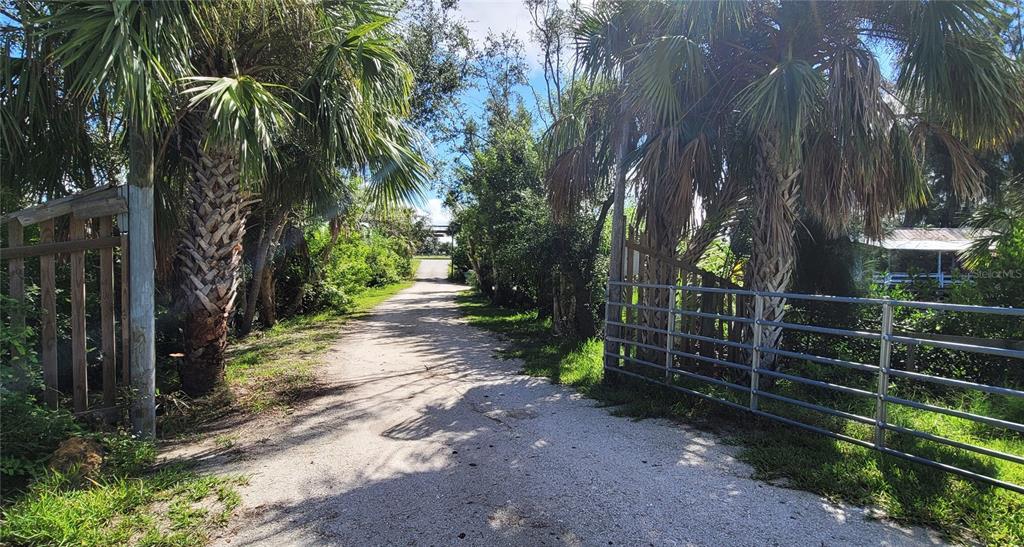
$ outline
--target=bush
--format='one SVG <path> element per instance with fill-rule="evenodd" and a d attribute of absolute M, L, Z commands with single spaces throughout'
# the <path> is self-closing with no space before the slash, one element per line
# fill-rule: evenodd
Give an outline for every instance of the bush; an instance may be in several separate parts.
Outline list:
<path fill-rule="evenodd" d="M 369 287 L 385 286 L 407 279 L 411 274 L 411 255 L 406 244 L 396 237 L 389 237 L 370 230 L 366 232 L 355 230 L 340 234 L 337 241 L 332 243 L 330 233 L 324 224 L 307 230 L 306 241 L 314 263 L 310 265 L 315 272 L 306 288 L 303 310 L 308 313 L 329 309 L 344 310 L 351 306 L 354 297 Z M 326 261 L 316 262 L 316 257 L 325 257 Z M 293 279 L 295 275 L 286 275 L 284 279 Z"/>
<path fill-rule="evenodd" d="M 47 459 L 62 441 L 72 435 L 82 433 L 81 428 L 75 421 L 71 413 L 64 409 L 51 410 L 41 405 L 29 394 L 3 390 L 0 394 L 0 407 L 2 407 L 3 426 L 0 430 L 0 444 L 3 448 L 0 458 L 0 473 L 5 499 L 11 491 L 22 489 L 33 478 L 45 472 Z"/>

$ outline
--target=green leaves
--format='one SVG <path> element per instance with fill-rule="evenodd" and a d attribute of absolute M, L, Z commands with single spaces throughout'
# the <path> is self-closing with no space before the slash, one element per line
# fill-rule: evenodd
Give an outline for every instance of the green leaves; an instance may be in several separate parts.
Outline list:
<path fill-rule="evenodd" d="M 372 174 L 368 190 L 368 197 L 379 205 L 386 207 L 402 202 L 413 203 L 423 199 L 422 191 L 431 172 L 429 166 L 413 146 L 415 135 L 409 127 L 393 118 L 388 118 L 385 122 L 388 130 L 378 135 L 371 145 L 369 157 L 369 164 Z"/>
<path fill-rule="evenodd" d="M 383 207 L 419 199 L 430 169 L 416 149 L 416 136 L 404 119 L 409 113 L 409 96 L 413 77 L 408 66 L 397 54 L 387 29 L 394 19 L 375 13 L 364 13 L 353 27 L 345 17 L 336 17 L 326 34 L 330 39 L 320 54 L 311 74 L 299 91 L 308 99 L 299 105 L 310 130 L 314 131 L 323 160 L 342 169 L 368 168 L 372 171 L 368 191 L 369 196 Z"/>
<path fill-rule="evenodd" d="M 112 0 L 108 2 L 75 1 L 59 4 L 51 15 L 41 18 L 45 36 L 57 37 L 61 42 L 51 55 L 63 64 L 74 67 L 71 89 L 76 93 L 84 95 L 91 94 L 104 84 L 111 84 L 117 99 L 128 115 L 144 127 L 151 128 L 159 117 L 167 114 L 167 95 L 174 78 L 185 70 L 188 39 L 185 16 L 189 5 L 184 2 L 138 2 L 127 0 Z"/>
<path fill-rule="evenodd" d="M 245 75 L 232 77 L 191 77 L 183 79 L 192 86 L 183 90 L 183 94 L 191 96 L 190 107 L 204 106 L 206 110 L 205 146 L 230 147 L 239 146 L 240 156 L 245 164 L 251 167 L 262 167 L 265 156 L 271 159 L 277 159 L 273 139 L 290 125 L 294 117 L 294 110 L 284 99 L 274 94 L 273 89 L 288 91 L 285 87 L 272 84 L 261 83 Z"/>
<path fill-rule="evenodd" d="M 740 116 L 746 123 L 750 132 L 759 136 L 776 135 L 778 140 L 780 166 L 785 172 L 797 169 L 803 143 L 809 124 L 820 108 L 824 96 L 825 82 L 823 76 L 804 60 L 791 60 L 780 63 L 764 76 L 760 77 L 738 94 L 735 103 L 741 112 Z"/>
<path fill-rule="evenodd" d="M 966 141 L 973 147 L 995 147 L 1018 131 L 1024 122 L 1024 72 L 1003 51 L 1003 45 L 995 29 L 999 8 L 997 2 L 984 0 L 918 2 L 911 4 L 906 25 L 897 84 L 898 93 L 908 104 L 919 105 L 930 119 L 942 123 L 955 137 Z"/>
<path fill-rule="evenodd" d="M 658 36 L 636 50 L 634 71 L 630 74 L 630 81 L 635 83 L 635 103 L 650 111 L 655 120 L 660 123 L 678 123 L 686 110 L 702 99 L 709 86 L 709 79 L 705 71 L 705 52 L 698 43 L 683 35 Z"/>

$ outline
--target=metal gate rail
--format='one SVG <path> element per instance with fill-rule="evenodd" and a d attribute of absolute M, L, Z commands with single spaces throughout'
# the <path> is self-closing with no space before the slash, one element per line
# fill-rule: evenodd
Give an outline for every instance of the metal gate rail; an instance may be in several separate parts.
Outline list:
<path fill-rule="evenodd" d="M 668 292 L 667 307 L 632 303 L 632 297 L 608 304 L 608 316 L 619 320 L 608 320 L 609 329 L 605 349 L 605 370 L 664 386 L 677 391 L 907 460 L 931 466 L 1023 494 L 1024 486 L 886 446 L 885 431 L 892 432 L 1014 463 L 1024 465 L 1024 454 L 1012 454 L 892 423 L 888 418 L 889 405 L 893 404 L 955 417 L 1024 434 L 1024 424 L 1003 419 L 893 396 L 889 392 L 890 379 L 894 377 L 1024 400 L 1024 391 L 1012 387 L 996 386 L 893 368 L 891 363 L 893 344 L 920 346 L 1024 360 L 1024 350 L 899 335 L 893 333 L 893 310 L 903 308 L 982 314 L 1024 318 L 1024 309 L 885 299 L 768 292 L 683 285 L 665 285 L 612 281 L 618 295 L 626 289 L 642 289 Z M 872 332 L 764 319 L 764 298 L 881 306 L 880 331 Z M 763 346 L 761 338 L 763 327 L 770 327 L 878 342 L 879 359 L 877 365 Z M 761 376 L 779 379 L 858 397 L 873 398 L 875 403 L 874 415 L 869 417 L 786 396 L 760 388 Z M 760 367 L 765 354 L 877 374 L 877 387 L 873 391 Z M 776 401 L 873 427 L 874 440 L 868 441 L 764 410 L 760 405 L 761 399 Z M 734 314 L 714 313 L 684 309 L 676 305 L 686 293 L 714 293 L 753 298 L 751 317 L 744 317 L 738 308 Z M 676 318 L 689 317 L 733 322 L 750 328 L 750 334 L 737 341 L 683 331 L 677 327 Z M 675 348 L 680 339 L 746 350 L 750 362 L 741 363 Z M 741 371 L 749 377 L 749 385 L 743 385 L 680 368 L 678 358 Z M 747 395 L 746 405 L 678 384 L 676 379 L 681 377 Z M 624 310 L 665 314 L 666 329 L 630 321 Z M 664 344 L 652 344 L 630 339 L 620 333 L 627 330 L 665 337 Z M 637 348 L 664 355 L 664 362 L 658 363 L 642 358 Z M 665 373 L 651 376 L 624 367 L 624 362 Z"/>

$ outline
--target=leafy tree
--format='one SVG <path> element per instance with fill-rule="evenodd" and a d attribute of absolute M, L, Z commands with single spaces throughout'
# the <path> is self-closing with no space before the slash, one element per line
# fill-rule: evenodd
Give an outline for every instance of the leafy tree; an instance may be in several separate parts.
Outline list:
<path fill-rule="evenodd" d="M 478 53 L 464 22 L 456 16 L 457 1 L 449 0 L 438 4 L 430 0 L 416 0 L 408 3 L 403 10 L 404 22 L 398 53 L 409 66 L 414 76 L 410 99 L 410 122 L 429 135 L 435 142 L 446 143 L 458 138 L 460 126 L 466 116 L 459 95 L 472 87 L 479 74 L 476 63 Z"/>
<path fill-rule="evenodd" d="M 882 220 L 924 199 L 922 144 L 928 136 L 953 162 L 953 187 L 960 197 L 978 196 L 982 177 L 971 150 L 999 145 L 1021 127 L 1020 71 L 1005 55 L 995 26 L 1001 5 L 994 2 L 765 2 L 606 3 L 585 17 L 578 32 L 582 62 L 590 74 L 618 76 L 626 93 L 629 118 L 644 137 L 635 138 L 639 215 L 651 247 L 673 251 L 682 231 L 693 224 L 694 197 L 749 194 L 753 245 L 745 276 L 749 288 L 780 293 L 789 287 L 796 258 L 794 232 L 800 213 L 817 220 L 827 233 L 837 233 L 858 219 L 869 235 L 881 234 Z M 884 48 L 896 51 L 901 69 L 891 87 L 882 78 L 877 52 Z M 786 303 L 784 297 L 767 297 L 765 319 L 781 321 Z M 762 332 L 765 346 L 777 345 L 782 330 L 770 326 Z M 731 180 L 740 184 L 740 194 L 730 188 Z"/>
<path fill-rule="evenodd" d="M 487 144 L 474 152 L 469 166 L 460 171 L 460 198 L 454 219 L 459 225 L 459 244 L 466 248 L 481 291 L 500 305 L 541 306 L 542 311 L 550 311 L 550 224 L 540 174 L 540 159 L 531 129 L 532 119 L 521 105 L 510 114 L 504 108 L 493 112 L 486 137 Z"/>
<path fill-rule="evenodd" d="M 51 58 L 67 71 L 46 85 L 65 85 L 82 104 L 106 104 L 110 116 L 123 115 L 130 144 L 129 177 L 146 177 L 152 186 L 156 155 L 165 181 L 160 192 L 172 202 L 179 174 L 185 196 L 178 261 L 185 321 L 185 358 L 180 369 L 184 389 L 201 394 L 221 380 L 229 319 L 235 307 L 249 199 L 269 182 L 280 186 L 267 192 L 275 213 L 315 201 L 333 185 L 324 182 L 341 169 L 369 169 L 371 198 L 391 203 L 415 196 L 424 179 L 427 167 L 414 148 L 415 135 L 403 121 L 408 112 L 409 69 L 392 48 L 391 20 L 373 3 L 292 2 L 268 3 L 251 0 L 224 0 L 216 2 L 91 2 L 23 3 L 32 9 L 33 22 L 52 43 L 18 62 L 5 62 L 5 73 L 45 74 Z M 26 98 L 18 103 L 42 110 L 49 103 L 33 98 L 54 94 L 25 76 L 10 80 Z M 14 109 L 4 114 L 3 134 L 17 135 L 16 119 L 45 117 L 46 113 Z M 278 149 L 303 153 L 282 161 Z M 4 154 L 20 153 L 28 147 L 6 146 Z M 44 64 L 42 70 L 28 60 Z M 299 170 L 304 176 L 290 179 Z"/>

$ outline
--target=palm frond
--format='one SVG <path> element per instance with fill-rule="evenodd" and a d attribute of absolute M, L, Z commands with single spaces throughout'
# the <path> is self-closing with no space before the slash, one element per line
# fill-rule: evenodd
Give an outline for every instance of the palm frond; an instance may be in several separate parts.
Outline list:
<path fill-rule="evenodd" d="M 976 208 L 969 219 L 965 222 L 965 226 L 974 230 L 974 238 L 970 247 L 961 254 L 967 268 L 975 268 L 986 265 L 992 258 L 993 251 L 999 252 L 1001 245 L 1010 243 L 1021 227 L 1024 216 L 1024 189 L 1024 174 L 1015 177 L 1010 182 L 1012 190 L 1006 193 L 1001 200 L 983 204 Z"/>
<path fill-rule="evenodd" d="M 238 154 L 245 166 L 258 171 L 263 169 L 265 157 L 276 161 L 274 139 L 293 122 L 295 111 L 286 101 L 271 90 L 288 91 L 284 86 L 260 82 L 246 75 L 215 77 L 188 77 L 183 80 L 191 87 L 186 87 L 182 93 L 190 98 L 190 106 L 194 108 L 201 106 L 205 108 L 207 121 L 204 145 L 214 147 L 238 147 Z"/>
<path fill-rule="evenodd" d="M 186 20 L 190 4 L 183 2 L 137 2 L 115 0 L 108 2 L 75 1 L 58 4 L 54 12 L 40 20 L 45 35 L 59 37 L 61 42 L 51 55 L 63 64 L 76 67 L 71 87 L 77 94 L 92 94 L 103 83 L 116 83 L 112 88 L 129 117 L 147 128 L 152 127 L 156 120 L 168 114 L 166 99 L 175 76 L 187 73 L 188 36 Z"/>
<path fill-rule="evenodd" d="M 658 37 L 634 49 L 634 68 L 630 74 L 630 80 L 636 84 L 633 88 L 634 102 L 650 112 L 658 123 L 670 124 L 679 122 L 684 110 L 700 99 L 710 86 L 704 63 L 705 53 L 700 44 L 685 36 L 673 35 Z"/>
<path fill-rule="evenodd" d="M 1024 90 L 1021 69 L 1006 55 L 998 34 L 995 30 L 999 12 L 996 3 L 982 0 L 913 3 L 906 31 L 908 37 L 902 49 L 900 68 L 897 79 L 897 90 L 907 103 L 921 106 L 929 118 L 941 122 L 955 137 L 976 148 L 997 146 L 1018 132 L 1024 123 Z"/>
<path fill-rule="evenodd" d="M 387 118 L 386 123 L 387 131 L 382 132 L 373 144 L 370 150 L 368 165 L 371 172 L 367 195 L 375 204 L 386 209 L 401 203 L 417 203 L 423 200 L 423 190 L 431 173 L 431 168 L 418 152 L 414 145 L 416 138 L 414 130 L 397 119 Z"/>
<path fill-rule="evenodd" d="M 805 134 L 821 103 L 825 88 L 825 81 L 821 74 L 804 60 L 793 60 L 780 63 L 764 76 L 756 80 L 738 94 L 735 103 L 748 127 L 750 132 L 756 135 L 773 135 L 778 137 L 779 158 L 782 165 L 791 170 L 798 163 Z"/>

